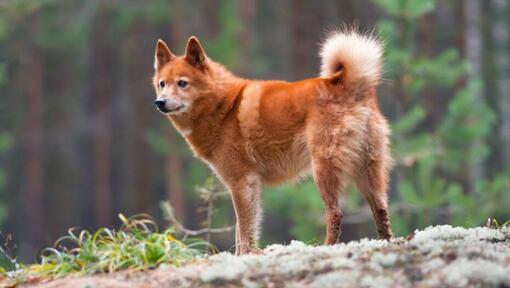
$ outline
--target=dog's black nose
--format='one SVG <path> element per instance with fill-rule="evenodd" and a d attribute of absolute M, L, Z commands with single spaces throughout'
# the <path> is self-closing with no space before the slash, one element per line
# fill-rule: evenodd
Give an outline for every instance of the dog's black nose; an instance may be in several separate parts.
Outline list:
<path fill-rule="evenodd" d="M 166 101 L 164 100 L 156 100 L 154 103 L 158 109 L 161 109 L 159 110 L 163 109 L 166 103 Z"/>

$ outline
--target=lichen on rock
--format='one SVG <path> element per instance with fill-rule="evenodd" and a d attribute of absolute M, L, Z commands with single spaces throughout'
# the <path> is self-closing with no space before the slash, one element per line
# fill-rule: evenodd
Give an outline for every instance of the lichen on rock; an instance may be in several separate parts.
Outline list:
<path fill-rule="evenodd" d="M 198 263 L 186 265 L 179 268 L 166 267 L 126 277 L 112 276 L 88 276 L 86 284 L 92 283 L 94 287 L 111 287 L 112 277 L 120 278 L 123 288 L 127 282 L 132 287 L 202 287 L 347 287 L 510 287 L 510 228 L 494 229 L 484 227 L 464 228 L 445 225 L 425 228 L 421 231 L 416 231 L 410 239 L 397 238 L 390 241 L 364 239 L 328 246 L 313 246 L 294 240 L 288 245 L 272 245 L 265 248 L 262 255 L 252 255 L 236 256 L 226 252 L 211 256 Z M 72 281 L 80 281 L 80 277 L 45 283 L 46 287 L 68 287 L 77 286 Z"/>
<path fill-rule="evenodd" d="M 205 269 L 201 278 L 204 283 L 214 283 L 235 280 L 240 284 L 249 279 L 251 283 L 257 283 L 264 286 L 272 282 L 282 281 L 289 286 L 322 287 L 393 287 L 398 286 L 407 287 L 423 285 L 429 287 L 460 286 L 471 284 L 492 285 L 510 285 L 510 232 L 508 228 L 496 229 L 481 227 L 469 229 L 444 225 L 425 228 L 422 232 L 417 230 L 409 241 L 399 238 L 389 241 L 364 239 L 330 246 L 310 246 L 298 241 L 292 241 L 288 246 L 272 245 L 266 248 L 263 255 L 234 257 L 224 253 L 210 257 L 211 265 Z"/>

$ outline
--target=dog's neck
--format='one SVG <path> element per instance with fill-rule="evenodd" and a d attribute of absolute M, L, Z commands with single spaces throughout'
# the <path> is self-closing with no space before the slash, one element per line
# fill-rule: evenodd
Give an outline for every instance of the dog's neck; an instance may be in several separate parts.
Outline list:
<path fill-rule="evenodd" d="M 246 80 L 233 76 L 226 81 L 222 81 L 222 84 L 215 90 L 213 94 L 201 98 L 200 103 L 194 103 L 194 109 L 188 113 L 182 115 L 168 116 L 173 124 L 185 138 L 197 155 L 205 159 L 209 159 L 211 157 L 215 147 L 218 136 L 226 119 L 234 112 L 236 102 L 243 89 L 246 84 Z"/>

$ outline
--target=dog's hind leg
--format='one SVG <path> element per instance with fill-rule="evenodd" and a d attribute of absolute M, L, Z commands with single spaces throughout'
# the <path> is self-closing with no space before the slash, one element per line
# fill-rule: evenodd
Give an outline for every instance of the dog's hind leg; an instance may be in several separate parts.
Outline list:
<path fill-rule="evenodd" d="M 389 240 L 392 236 L 392 232 L 390 224 L 387 200 L 387 196 L 388 178 L 386 165 L 390 165 L 383 158 L 378 160 L 370 160 L 365 167 L 360 168 L 360 170 L 355 180 L 359 190 L 367 200 L 372 211 L 377 230 L 378 238 Z"/>
<path fill-rule="evenodd" d="M 329 245 L 337 243 L 341 234 L 341 223 L 343 215 L 338 203 L 339 197 L 339 193 L 342 187 L 341 171 L 331 163 L 331 160 L 323 158 L 316 159 L 313 159 L 312 163 L 314 180 L 323 200 L 325 208 L 326 232 L 326 236 L 324 244 Z"/>

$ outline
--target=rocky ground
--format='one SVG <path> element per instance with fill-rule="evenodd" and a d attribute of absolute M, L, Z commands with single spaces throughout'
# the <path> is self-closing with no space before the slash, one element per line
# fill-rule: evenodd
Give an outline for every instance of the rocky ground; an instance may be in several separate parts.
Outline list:
<path fill-rule="evenodd" d="M 273 245 L 266 248 L 263 255 L 250 255 L 238 257 L 228 253 L 222 253 L 179 268 L 164 267 L 144 272 L 127 272 L 60 279 L 42 283 L 24 284 L 28 287 L 220 287 L 236 287 L 240 286 L 253 287 L 510 287 L 510 228 L 494 229 L 482 227 L 469 229 L 447 226 L 436 226 L 419 231 L 405 239 L 399 238 L 390 242 L 366 239 L 332 246 L 309 246 L 296 240 L 287 246 Z"/>

